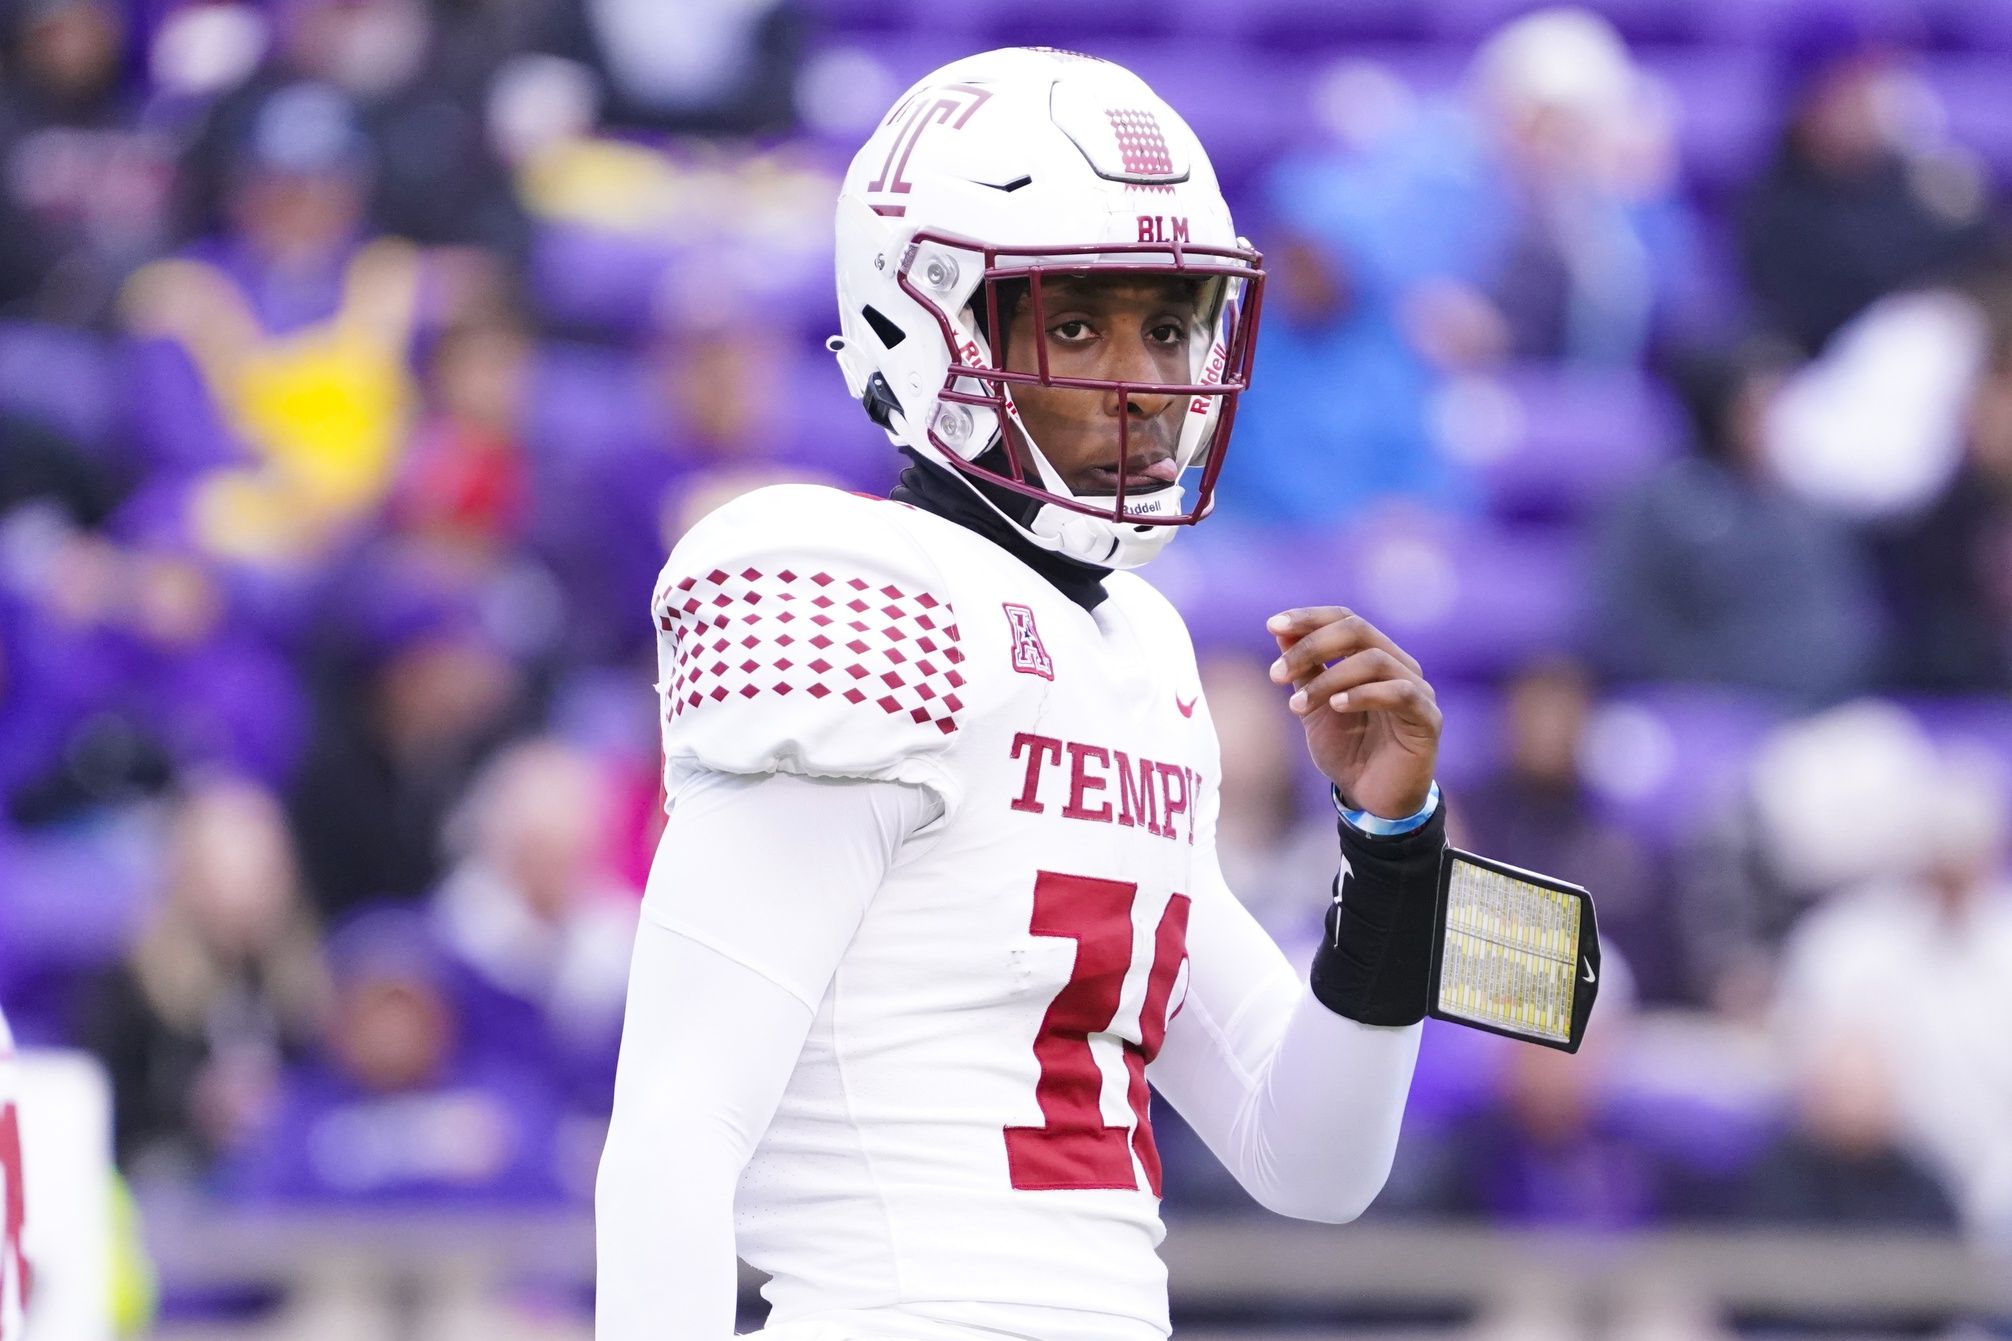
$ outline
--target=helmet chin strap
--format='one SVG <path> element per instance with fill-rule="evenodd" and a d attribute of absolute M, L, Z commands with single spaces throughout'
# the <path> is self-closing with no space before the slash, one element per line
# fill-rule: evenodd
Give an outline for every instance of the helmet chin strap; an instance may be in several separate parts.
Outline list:
<path fill-rule="evenodd" d="M 1075 561 L 1105 569 L 1130 569 L 1155 557 L 1172 538 L 1173 528 L 1162 526 L 1128 526 L 1118 517 L 1092 517 L 1055 504 L 1030 500 L 1032 515 L 1017 507 L 1012 511 L 982 485 L 982 478 L 957 468 L 951 471 L 988 509 L 1042 548 Z M 1146 517 L 1181 511 L 1186 487 L 1176 482 L 1127 500 L 1128 509 Z M 1019 440 L 1030 456 L 1043 489 L 1070 499 L 1079 498 L 1024 429 Z M 1014 459 L 1003 435 L 1016 430 L 1005 421 L 1017 416 L 1003 416 L 997 436 L 981 457 L 996 449 Z M 1011 388 L 1005 391 L 1010 406 Z"/>
<path fill-rule="evenodd" d="M 1093 517 L 1053 504 L 1041 503 L 1023 526 L 1043 547 L 1084 563 L 1114 569 L 1137 567 L 1156 555 L 1172 539 L 1172 527 L 1126 527 L 1120 519 Z M 1068 499 L 1081 499 L 1013 415 L 1011 425 L 1002 423 L 1000 432 L 1019 431 L 1022 445 L 1029 452 L 1044 489 Z M 1186 489 L 1177 482 L 1127 500 L 1127 507 L 1148 516 L 1179 512 Z M 1005 391 L 1010 408 L 1013 394 L 1009 386 Z"/>
<path fill-rule="evenodd" d="M 1104 568 L 1125 569 L 1136 567 L 1156 556 L 1173 537 L 1174 528 L 1162 526 L 1130 527 L 1112 519 L 1089 517 L 1052 504 L 1041 504 L 1028 528 L 1043 545 L 1072 558 Z M 1162 507 L 1178 511 L 1183 499 L 1185 487 L 1174 483 L 1151 494 L 1157 512 Z"/>

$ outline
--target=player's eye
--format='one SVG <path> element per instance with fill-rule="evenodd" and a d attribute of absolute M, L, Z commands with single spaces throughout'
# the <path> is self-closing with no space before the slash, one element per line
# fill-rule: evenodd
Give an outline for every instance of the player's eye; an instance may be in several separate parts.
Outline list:
<path fill-rule="evenodd" d="M 1167 348 L 1179 347 L 1188 341 L 1188 327 L 1183 323 L 1167 322 L 1154 327 L 1149 333 L 1149 338 L 1154 343 Z"/>
<path fill-rule="evenodd" d="M 1050 334 L 1055 338 L 1065 343 L 1079 343 L 1091 337 L 1092 331 L 1088 322 L 1080 319 L 1069 319 L 1055 324 L 1050 329 Z"/>

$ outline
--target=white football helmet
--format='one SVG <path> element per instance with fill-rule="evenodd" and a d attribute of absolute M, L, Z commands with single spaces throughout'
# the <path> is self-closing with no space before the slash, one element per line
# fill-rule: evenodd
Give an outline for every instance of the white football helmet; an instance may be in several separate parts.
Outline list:
<path fill-rule="evenodd" d="M 854 159 L 837 204 L 837 286 L 843 333 L 831 341 L 850 391 L 896 442 L 952 470 L 1012 524 L 1043 548 L 1105 568 L 1132 568 L 1154 557 L 1174 531 L 1208 514 L 1239 395 L 1248 384 L 1263 280 L 1260 256 L 1235 232 L 1209 159 L 1188 125 L 1135 74 L 1101 59 L 1045 48 L 996 50 L 954 62 L 923 78 L 900 100 Z M 1107 273 L 1195 279 L 1198 296 L 1187 383 L 1132 383 L 1049 375 L 1044 345 L 1035 371 L 1006 371 L 992 336 L 1001 329 L 1000 284 L 1034 306 L 1034 330 L 1044 330 L 1042 277 Z M 1011 389 L 1017 383 L 1185 398 L 1173 483 L 1127 495 L 1121 470 L 1115 495 L 1076 495 L 1030 437 L 1001 434 L 1006 419 L 1018 420 Z M 1120 414 L 1118 460 L 1126 460 L 1129 416 Z M 1193 505 L 1183 509 L 1189 470 L 1200 469 Z M 1021 507 L 980 481 L 1028 501 Z"/>

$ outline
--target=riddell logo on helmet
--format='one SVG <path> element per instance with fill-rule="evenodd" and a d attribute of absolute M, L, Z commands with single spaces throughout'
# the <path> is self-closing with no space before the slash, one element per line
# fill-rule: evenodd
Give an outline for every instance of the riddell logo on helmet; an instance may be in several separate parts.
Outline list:
<path fill-rule="evenodd" d="M 1220 340 L 1212 345 L 1210 353 L 1202 369 L 1201 378 L 1202 383 L 1214 383 L 1220 380 L 1226 366 L 1226 347 Z M 1196 396 L 1191 400 L 1190 413 L 1196 415 L 1207 414 L 1212 407 L 1213 398 L 1209 396 Z"/>
<path fill-rule="evenodd" d="M 1185 243 L 1190 241 L 1190 220 L 1185 217 L 1169 217 L 1156 215 L 1138 215 L 1138 242 L 1157 243 L 1175 242 Z"/>

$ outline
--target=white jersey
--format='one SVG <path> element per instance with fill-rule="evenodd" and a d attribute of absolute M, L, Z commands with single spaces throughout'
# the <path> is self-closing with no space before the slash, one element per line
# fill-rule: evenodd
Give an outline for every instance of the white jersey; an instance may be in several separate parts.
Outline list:
<path fill-rule="evenodd" d="M 660 667 L 669 791 L 687 768 L 899 779 L 937 791 L 945 812 L 882 887 L 827 993 L 791 1085 L 742 1183 L 735 1216 L 741 1255 L 773 1276 L 777 1314 L 802 1301 L 870 1303 L 900 1295 L 944 1300 L 1013 1298 L 1038 1288 L 1046 1306 L 1122 1314 L 1164 1297 L 1157 1156 L 1147 1121 L 1146 1071 L 1179 1004 L 1194 860 L 1213 814 L 1217 751 L 1183 621 L 1143 580 L 1116 573 L 1094 613 L 1076 605 L 1000 547 L 956 524 L 903 504 L 801 485 L 753 493 L 708 517 L 676 548 L 659 586 Z"/>
<path fill-rule="evenodd" d="M 839 1319 L 842 1335 L 1154 1339 L 1168 1332 L 1158 1157 L 1148 1119 L 1149 1077 L 1256 1196 L 1283 1213 L 1341 1220 L 1360 1212 L 1387 1172 L 1419 1030 L 1366 1027 L 1325 1010 L 1223 883 L 1214 852 L 1218 750 L 1183 621 L 1142 579 L 1111 573 L 1094 611 L 1074 603 L 1003 548 L 955 523 L 905 504 L 808 486 L 778 486 L 744 496 L 707 517 L 676 547 L 655 592 L 666 781 L 673 813 L 645 901 L 645 926 L 751 965 L 792 929 L 748 930 L 749 921 L 831 923 L 817 856 L 838 846 L 803 813 L 795 822 L 808 856 L 791 853 L 792 815 L 782 809 L 730 844 L 680 815 L 734 774 L 899 782 L 934 797 L 896 837 L 857 920 L 798 999 L 812 1016 L 772 1116 L 752 1130 L 733 1203 L 734 1248 L 770 1276 L 771 1327 Z M 686 1109 L 706 1102 L 661 1067 L 691 1034 L 664 1023 L 707 1011 L 660 961 L 635 981 L 603 1188 L 604 1264 L 621 1274 L 620 1303 L 602 1309 L 603 1336 L 657 1337 L 651 1316 L 689 1308 L 688 1296 L 650 1292 L 648 1243 L 675 1216 L 688 1244 L 710 1244 L 687 1170 L 649 1134 L 685 1121 L 686 1140 L 711 1140 L 715 1117 L 690 1125 Z M 670 1336 L 717 1336 L 679 1317 Z"/>
<path fill-rule="evenodd" d="M 23 1334 L 23 1316 L 28 1272 L 22 1244 L 25 1213 L 22 1152 L 16 1098 L 17 1086 L 12 1041 L 4 1016 L 0 1016 L 0 1341 L 19 1341 Z"/>

